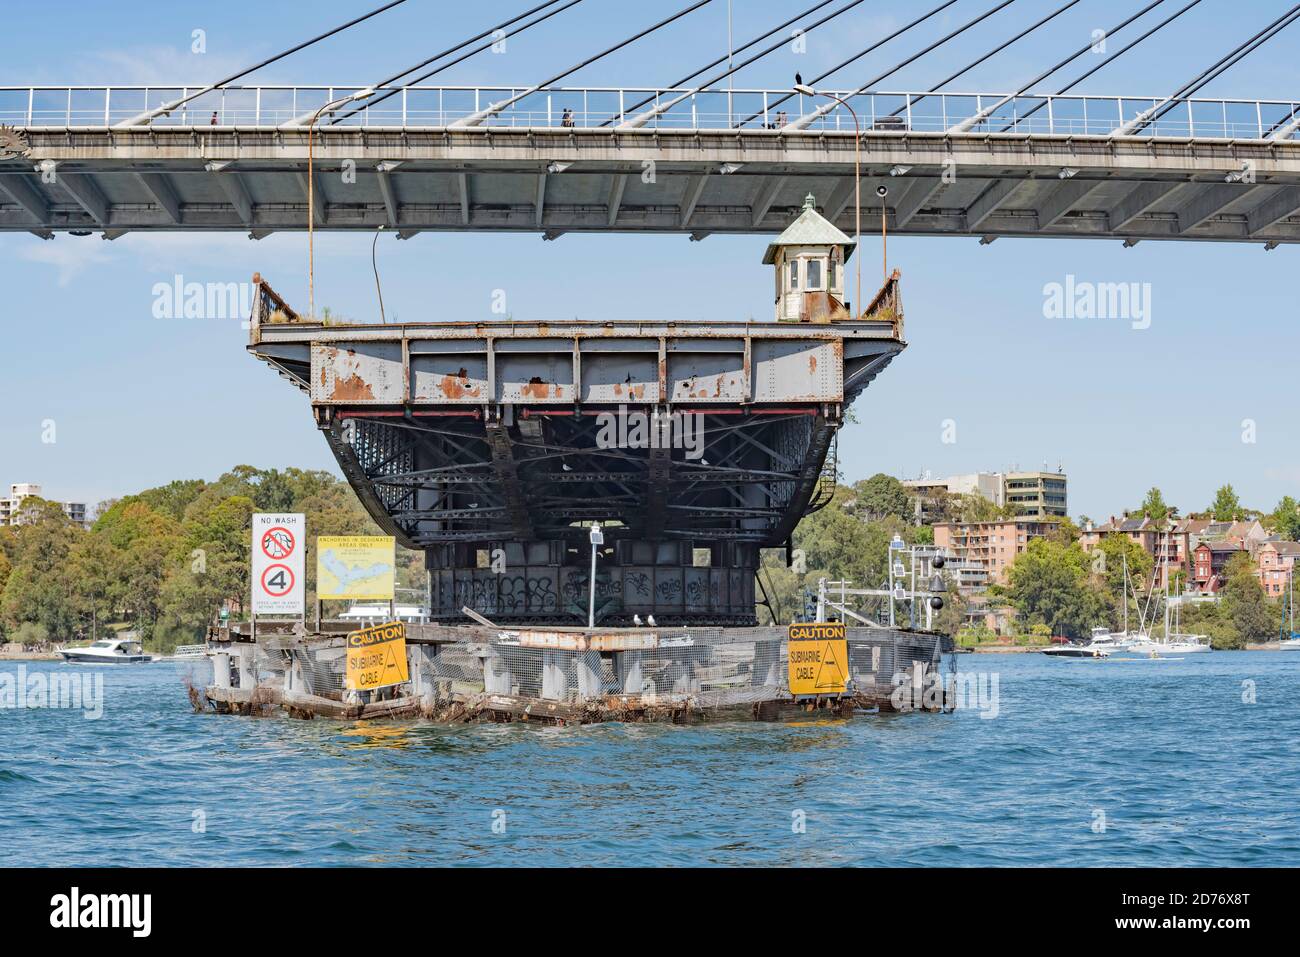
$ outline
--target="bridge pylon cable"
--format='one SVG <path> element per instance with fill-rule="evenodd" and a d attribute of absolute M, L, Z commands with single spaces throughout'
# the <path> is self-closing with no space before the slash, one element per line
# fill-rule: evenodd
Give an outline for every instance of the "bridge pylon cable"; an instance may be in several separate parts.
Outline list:
<path fill-rule="evenodd" d="M 961 121 L 948 129 L 949 134 L 967 132 L 987 119 L 1003 106 L 1022 95 L 1043 80 L 1093 49 L 1093 43 L 1089 42 L 1027 82 L 1014 92 L 1000 99 L 989 107 L 982 108 L 976 114 Z M 1156 6 L 1159 0 L 1126 21 L 1125 25 Z"/>
<path fill-rule="evenodd" d="M 993 7 L 954 30 L 870 80 L 844 99 L 850 99 L 868 91 L 882 80 L 941 46 L 1010 5 L 1015 0 L 1004 0 Z M 823 106 L 816 108 L 812 113 L 802 116 L 787 124 L 781 129 L 794 130 L 805 129 L 814 122 L 834 110 L 839 105 L 833 101 Z"/>
<path fill-rule="evenodd" d="M 815 87 L 818 83 L 908 31 L 953 5 L 958 0 L 948 0 L 942 3 L 850 57 L 831 69 L 810 80 L 809 85 Z M 783 96 L 768 106 L 768 111 L 794 97 L 793 92 Z M 763 115 L 760 111 L 754 113 L 735 126 L 739 128 Z"/>
<path fill-rule="evenodd" d="M 474 126 L 526 97 L 559 81 L 603 58 L 634 43 L 709 4 L 714 0 L 696 0 L 696 1 L 636 33 L 521 92 L 464 118 L 455 121 L 450 125 L 454 127 Z"/>
<path fill-rule="evenodd" d="M 1187 4 L 1108 57 L 1079 76 L 1067 83 L 1052 95 L 1061 96 L 1161 30 L 1199 4 L 1203 0 L 1191 0 Z M 1134 20 L 1142 16 L 1153 7 L 1166 0 L 1157 0 L 1157 4 L 1153 4 L 1123 23 L 1113 28 L 1107 33 L 1108 37 L 1117 33 Z M 1017 117 L 1017 122 L 1023 121 L 1045 107 L 1048 100 L 1044 100 Z M 1016 123 L 1010 123 L 999 132 L 1009 132 Z"/>
<path fill-rule="evenodd" d="M 906 112 L 912 106 L 926 98 L 926 94 L 933 94 L 943 89 L 947 85 L 988 60 L 1075 6 L 1081 0 L 1068 0 L 1070 1 L 1043 17 L 1027 28 L 971 62 L 961 69 L 935 84 L 924 94 L 913 100 L 909 99 L 907 103 L 893 112 L 891 116 L 898 116 Z M 1155 0 L 1156 5 L 1164 0 Z"/>
<path fill-rule="evenodd" d="M 406 1 L 407 0 L 391 0 L 381 6 L 264 60 L 214 83 L 194 93 L 156 108 L 149 110 L 116 124 L 119 127 L 128 127 L 146 124 L 155 117 L 168 114 L 196 98 L 222 88 L 256 71 L 374 17 Z"/>
<path fill-rule="evenodd" d="M 786 44 L 784 37 L 745 60 L 687 90 L 677 97 L 659 104 L 651 109 L 630 118 L 624 119 L 617 128 L 638 128 L 657 116 L 670 110 L 679 103 L 764 57 Z M 865 0 L 851 0 L 851 2 L 816 21 L 801 28 L 804 35 L 860 5 Z"/>
<path fill-rule="evenodd" d="M 562 2 L 562 0 L 547 0 L 509 19 L 493 25 L 485 30 L 375 84 L 373 88 L 379 90 L 389 86 L 414 72 L 489 36 L 495 36 L 492 41 L 477 48 L 464 55 L 420 76 L 404 82 L 396 89 L 384 92 L 371 98 L 365 106 L 358 106 L 346 113 L 336 114 L 330 121 L 330 125 L 336 124 L 365 109 L 372 107 L 406 89 L 494 45 L 498 40 L 495 34 L 546 8 Z M 506 33 L 499 39 L 507 39 L 573 6 L 582 0 L 572 0 L 529 23 Z"/>
<path fill-rule="evenodd" d="M 730 60 L 734 60 L 735 55 L 740 54 L 800 19 L 810 15 L 833 2 L 835 0 L 821 0 L 819 2 L 738 47 L 669 85 L 666 89 L 670 90 L 679 88 L 684 84 L 694 79 L 706 71 Z M 629 113 L 633 113 L 654 100 L 653 95 L 643 99 L 601 123 L 602 127 L 607 126 L 616 119 Z"/>
<path fill-rule="evenodd" d="M 1247 40 L 1240 44 L 1214 64 L 1180 87 L 1172 94 L 1139 115 L 1123 124 L 1109 135 L 1114 136 L 1134 135 L 1165 115 L 1176 106 L 1178 101 L 1189 97 L 1271 39 L 1300 17 L 1300 4 L 1296 4 Z"/>

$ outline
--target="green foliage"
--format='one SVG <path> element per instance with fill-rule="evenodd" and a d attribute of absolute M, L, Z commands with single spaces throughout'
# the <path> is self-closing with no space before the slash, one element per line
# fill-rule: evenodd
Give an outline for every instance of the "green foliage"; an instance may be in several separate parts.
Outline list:
<path fill-rule="evenodd" d="M 1242 506 L 1239 498 L 1232 485 L 1228 484 L 1218 489 L 1209 510 L 1213 518 L 1217 521 L 1237 521 L 1245 517 L 1246 511 Z"/>
<path fill-rule="evenodd" d="M 325 472 L 296 469 L 262 470 L 241 464 L 212 482 L 183 480 L 106 503 L 90 532 L 68 521 L 59 505 L 32 498 L 24 502 L 23 525 L 0 529 L 0 633 L 63 642 L 98 636 L 112 623 L 125 623 L 158 650 L 197 640 L 224 604 L 237 616 L 244 613 L 248 590 L 250 515 L 255 511 L 304 512 L 311 532 L 306 559 L 308 601 L 314 601 L 315 535 L 380 533 L 347 485 Z M 398 584 L 424 581 L 420 555 L 399 552 Z"/>
<path fill-rule="evenodd" d="M 854 504 L 849 511 L 870 522 L 877 521 L 892 517 L 905 522 L 911 517 L 913 511 L 910 499 L 903 485 L 897 478 L 879 472 L 869 478 L 853 485 Z"/>
<path fill-rule="evenodd" d="M 1016 609 L 1021 621 L 1029 626 L 1039 623 L 1047 625 L 1052 634 L 1078 638 L 1087 635 L 1098 618 L 1105 613 L 1108 600 L 1104 589 L 1089 579 L 1090 561 L 1077 544 L 1066 545 L 1044 538 L 1031 540 L 1009 569 L 1006 594 Z"/>
<path fill-rule="evenodd" d="M 1012 518 L 1016 517 L 1016 507 L 1009 503 L 1000 506 L 976 491 L 962 494 L 949 495 L 945 509 L 949 521 L 967 523 L 986 522 Z"/>
<path fill-rule="evenodd" d="M 1161 527 L 1171 518 L 1177 515 L 1177 508 L 1169 506 L 1165 501 L 1160 488 L 1153 487 L 1148 492 L 1141 506 L 1136 510 L 1136 514 L 1147 518 Z"/>
<path fill-rule="evenodd" d="M 1300 541 L 1300 504 L 1292 497 L 1288 495 L 1282 498 L 1275 509 L 1266 519 L 1267 526 L 1285 539 L 1291 541 Z"/>
<path fill-rule="evenodd" d="M 1270 640 L 1277 631 L 1278 619 L 1276 610 L 1267 597 L 1255 575 L 1254 564 L 1245 552 L 1233 556 L 1225 568 L 1225 583 L 1222 595 L 1224 613 L 1236 633 L 1236 647 L 1241 647 L 1250 642 Z"/>

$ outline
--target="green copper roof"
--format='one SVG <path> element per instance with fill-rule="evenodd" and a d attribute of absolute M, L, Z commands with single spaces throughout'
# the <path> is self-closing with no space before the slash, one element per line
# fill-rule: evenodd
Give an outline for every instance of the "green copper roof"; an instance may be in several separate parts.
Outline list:
<path fill-rule="evenodd" d="M 763 261 L 766 265 L 774 263 L 778 247 L 789 246 L 842 246 L 845 251 L 844 258 L 846 262 L 851 257 L 855 244 L 853 240 L 842 232 L 816 210 L 814 196 L 810 193 L 806 196 L 802 213 L 779 237 L 768 246 Z"/>

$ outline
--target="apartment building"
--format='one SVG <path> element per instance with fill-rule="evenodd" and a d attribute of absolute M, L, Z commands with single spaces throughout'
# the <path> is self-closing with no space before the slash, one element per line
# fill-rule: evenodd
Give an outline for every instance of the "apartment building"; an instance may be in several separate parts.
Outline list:
<path fill-rule="evenodd" d="M 1067 478 L 1063 472 L 1036 471 L 1032 472 L 1011 472 L 1006 474 L 1004 481 L 1004 500 L 1006 504 L 1014 506 L 1018 515 L 1040 518 L 1050 516 L 1063 517 L 1067 516 Z"/>
<path fill-rule="evenodd" d="M 23 502 L 28 498 L 41 497 L 41 486 L 29 483 L 18 483 L 9 486 L 9 495 L 0 499 L 0 526 L 15 525 L 21 523 L 21 511 Z M 61 507 L 70 520 L 85 527 L 87 523 L 87 507 L 85 503 L 71 502 L 60 502 Z"/>
<path fill-rule="evenodd" d="M 901 481 L 913 499 L 915 516 L 923 523 L 930 524 L 939 517 L 938 507 L 945 495 L 978 494 L 998 506 L 1013 504 L 1019 515 L 1038 517 L 1067 515 L 1067 476 L 1061 471 L 1045 472 L 976 472 L 937 478 L 928 477 Z"/>
<path fill-rule="evenodd" d="M 934 545 L 964 564 L 982 568 L 991 583 L 1005 584 L 1007 580 L 1006 572 L 1017 556 L 1024 551 L 1031 539 L 1044 537 L 1058 527 L 1055 522 L 1022 517 L 1013 519 L 972 523 L 939 523 L 934 526 Z"/>
<path fill-rule="evenodd" d="M 1300 557 L 1300 543 L 1288 541 L 1267 541 L 1259 546 L 1256 555 L 1257 569 L 1255 573 L 1268 597 L 1279 598 L 1287 593 L 1296 562 Z"/>

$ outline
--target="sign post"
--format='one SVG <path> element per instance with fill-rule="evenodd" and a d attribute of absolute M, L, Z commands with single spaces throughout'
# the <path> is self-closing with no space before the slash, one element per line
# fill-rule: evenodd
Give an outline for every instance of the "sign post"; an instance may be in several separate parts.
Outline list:
<path fill-rule="evenodd" d="M 250 612 L 254 627 L 258 615 L 305 616 L 305 576 L 304 572 L 305 530 L 305 516 L 300 513 L 256 513 L 252 516 L 251 571 L 252 598 Z"/>
<path fill-rule="evenodd" d="M 848 664 L 846 625 L 842 622 L 791 623 L 788 633 L 788 666 L 789 690 L 795 696 L 821 695 L 838 696 L 846 693 L 849 673 Z"/>

